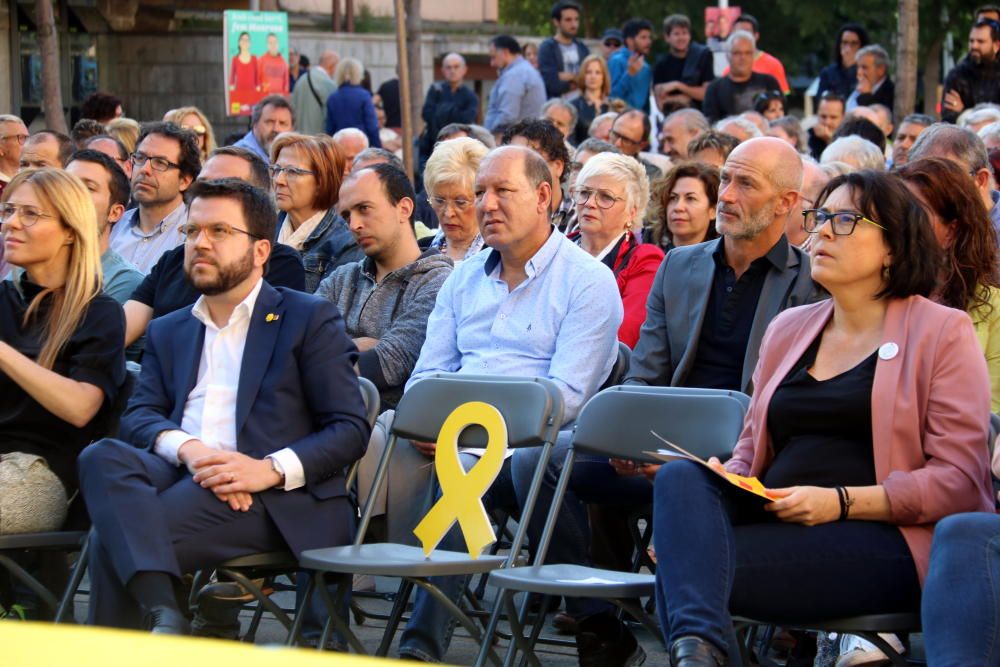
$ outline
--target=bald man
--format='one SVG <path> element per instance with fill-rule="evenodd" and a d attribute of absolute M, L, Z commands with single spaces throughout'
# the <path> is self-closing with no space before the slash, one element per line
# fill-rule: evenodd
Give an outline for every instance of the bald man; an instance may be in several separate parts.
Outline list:
<path fill-rule="evenodd" d="M 655 277 L 647 304 L 647 318 L 633 353 L 627 384 L 716 388 L 752 392 L 751 376 L 757 361 L 761 340 L 768 323 L 782 310 L 811 301 L 814 290 L 807 255 L 785 238 L 786 219 L 799 204 L 803 175 L 802 161 L 791 146 L 778 138 L 762 137 L 743 142 L 731 152 L 722 168 L 716 222 L 720 238 L 710 242 L 671 250 Z"/>
<path fill-rule="evenodd" d="M 297 79 L 292 93 L 291 102 L 295 109 L 296 131 L 306 134 L 317 134 L 325 132 L 326 100 L 337 88 L 333 78 L 333 73 L 340 59 L 339 54 L 327 48 L 320 56 L 318 64 L 308 70 Z"/>
<path fill-rule="evenodd" d="M 476 122 L 479 100 L 473 91 L 463 84 L 467 71 L 466 60 L 458 53 L 449 53 L 442 59 L 441 69 L 444 79 L 431 85 L 427 93 L 422 111 L 422 117 L 427 127 L 420 138 L 420 162 L 422 166 L 430 156 L 440 130 L 452 123 L 471 124 Z"/>
<path fill-rule="evenodd" d="M 369 141 L 367 135 L 362 131 L 356 128 L 345 128 L 336 132 L 332 137 L 333 140 L 337 145 L 345 159 L 344 175 L 345 177 L 352 171 L 354 158 L 369 147 Z"/>

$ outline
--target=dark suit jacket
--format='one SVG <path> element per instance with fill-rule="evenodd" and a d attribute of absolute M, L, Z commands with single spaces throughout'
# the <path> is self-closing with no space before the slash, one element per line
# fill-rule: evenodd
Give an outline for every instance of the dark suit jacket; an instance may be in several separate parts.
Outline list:
<path fill-rule="evenodd" d="M 280 449 L 291 448 L 302 462 L 306 486 L 292 491 L 273 489 L 257 494 L 294 552 L 351 542 L 352 527 L 336 521 L 338 514 L 328 499 L 346 496 L 344 470 L 363 455 L 371 432 L 353 366 L 358 356 L 354 344 L 346 334 L 340 313 L 330 302 L 296 291 L 262 285 L 252 316 L 244 351 L 237 396 L 236 427 L 239 451 L 257 459 Z M 139 383 L 121 422 L 121 439 L 143 448 L 152 449 L 160 432 L 180 428 L 187 397 L 196 384 L 206 327 L 192 315 L 192 305 L 151 322 L 147 332 L 146 351 Z"/>
<path fill-rule="evenodd" d="M 894 104 L 894 83 L 890 78 L 886 78 L 885 82 L 873 93 L 859 94 L 857 98 L 858 105 L 863 106 L 869 106 L 875 104 L 881 104 L 887 107 L 891 110 Z"/>
<path fill-rule="evenodd" d="M 626 384 L 640 384 L 656 386 L 683 386 L 696 358 L 697 347 L 709 299 L 715 268 L 713 253 L 721 242 L 720 238 L 705 243 L 673 249 L 667 254 L 654 279 L 647 303 L 647 315 L 632 357 Z M 815 289 L 811 279 L 808 256 L 798 248 L 789 245 L 786 266 L 780 271 L 770 268 L 764 282 L 753 323 L 744 361 L 741 390 L 752 394 L 752 374 L 757 362 L 761 341 L 768 324 L 781 310 L 812 301 Z"/>
<path fill-rule="evenodd" d="M 559 80 L 558 74 L 563 71 L 564 62 L 559 44 L 551 37 L 546 39 L 538 47 L 538 70 L 544 80 L 547 98 L 559 97 L 569 91 L 569 82 Z M 583 61 L 589 53 L 588 47 L 578 39 L 574 39 L 574 44 L 577 50 L 579 62 Z"/>

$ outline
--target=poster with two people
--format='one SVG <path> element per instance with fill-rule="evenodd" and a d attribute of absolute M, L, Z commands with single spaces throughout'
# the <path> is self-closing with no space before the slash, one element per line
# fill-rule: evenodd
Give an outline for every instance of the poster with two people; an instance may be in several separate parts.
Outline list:
<path fill-rule="evenodd" d="M 250 116 L 254 104 L 268 95 L 278 94 L 286 96 L 290 94 L 290 85 L 288 55 L 288 20 L 286 12 L 263 12 L 228 10 L 224 12 L 224 46 L 225 52 L 226 106 L 228 116 Z"/>

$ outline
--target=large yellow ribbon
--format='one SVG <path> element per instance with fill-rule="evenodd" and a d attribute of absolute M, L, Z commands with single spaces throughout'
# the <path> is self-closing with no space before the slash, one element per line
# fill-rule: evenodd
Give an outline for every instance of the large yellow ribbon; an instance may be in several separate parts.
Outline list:
<path fill-rule="evenodd" d="M 471 558 L 476 559 L 485 547 L 497 540 L 488 513 L 482 502 L 482 496 L 494 482 L 502 467 L 506 454 L 508 438 L 506 425 L 502 414 L 492 405 L 475 401 L 461 404 L 446 419 L 438 435 L 434 464 L 442 495 L 413 531 L 421 542 L 426 556 L 432 552 L 457 520 L 461 529 Z M 458 450 L 458 439 L 463 430 L 472 425 L 482 426 L 489 436 L 484 454 L 467 473 L 462 466 Z"/>

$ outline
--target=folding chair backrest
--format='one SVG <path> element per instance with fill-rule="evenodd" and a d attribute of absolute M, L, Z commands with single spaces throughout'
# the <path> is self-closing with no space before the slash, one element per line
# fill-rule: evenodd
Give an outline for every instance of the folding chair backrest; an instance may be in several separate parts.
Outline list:
<path fill-rule="evenodd" d="M 436 441 L 441 427 L 448 416 L 458 406 L 471 401 L 479 401 L 492 405 L 503 415 L 508 430 L 508 447 L 514 448 L 540 445 L 544 442 L 554 442 L 562 421 L 564 407 L 561 393 L 555 384 L 545 378 L 530 378 L 479 376 L 459 374 L 437 374 L 417 382 L 407 390 L 398 404 L 392 426 L 391 435 L 415 440 Z M 486 447 L 486 429 L 474 426 L 465 430 L 460 437 L 460 447 Z"/>
<path fill-rule="evenodd" d="M 619 341 L 618 346 L 618 351 L 616 360 L 611 372 L 600 388 L 601 390 L 620 384 L 629 371 L 631 359 L 631 349 L 623 343 Z"/>
<path fill-rule="evenodd" d="M 724 458 L 730 455 L 741 431 L 745 414 L 744 402 L 729 392 L 716 390 L 680 391 L 675 388 L 618 386 L 600 392 L 584 406 L 577 423 L 573 440 L 573 448 L 610 457 L 654 461 L 642 452 L 666 447 L 650 432 L 653 431 L 691 453 L 706 459 L 713 456 Z"/>
<path fill-rule="evenodd" d="M 366 418 L 370 426 L 374 427 L 376 421 L 380 410 L 380 396 L 376 387 L 371 381 L 364 377 L 358 376 L 359 386 L 365 404 L 366 412 Z"/>

